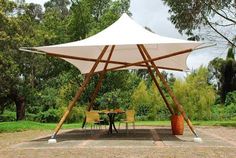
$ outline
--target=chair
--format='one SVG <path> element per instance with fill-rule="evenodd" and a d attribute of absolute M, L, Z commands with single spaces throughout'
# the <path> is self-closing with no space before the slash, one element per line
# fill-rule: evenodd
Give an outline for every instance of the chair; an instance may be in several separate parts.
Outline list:
<path fill-rule="evenodd" d="M 94 111 L 86 111 L 85 116 L 86 114 L 85 130 L 86 128 L 86 124 L 91 124 L 91 131 L 93 126 L 96 127 L 96 125 L 99 125 L 99 130 L 101 125 L 102 120 L 100 120 L 100 117 L 98 112 Z"/>
<path fill-rule="evenodd" d="M 133 123 L 133 130 L 135 130 L 135 111 L 133 110 L 128 110 L 124 113 L 126 114 L 126 119 L 125 120 L 121 120 L 119 123 L 119 130 L 120 128 L 120 124 L 122 123 L 126 123 L 126 131 L 128 134 L 128 123 Z"/>

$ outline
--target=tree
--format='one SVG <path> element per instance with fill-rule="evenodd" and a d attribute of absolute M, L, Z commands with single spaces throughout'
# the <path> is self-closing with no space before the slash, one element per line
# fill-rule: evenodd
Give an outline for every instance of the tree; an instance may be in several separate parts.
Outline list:
<path fill-rule="evenodd" d="M 62 18 L 66 18 L 64 17 L 68 16 L 69 12 L 68 5 L 70 5 L 70 1 L 68 0 L 51 0 L 47 2 L 44 4 L 44 6 L 46 10 L 50 10 L 50 9 L 54 10 L 54 9 L 59 11 Z"/>
<path fill-rule="evenodd" d="M 142 79 L 138 85 L 134 90 L 131 97 L 132 105 L 132 106 L 135 110 L 139 119 L 150 120 L 155 120 L 159 119 L 160 120 L 164 120 L 169 119 L 169 115 L 170 113 L 164 102 L 162 97 L 159 92 L 154 82 L 152 80 L 149 87 L 148 85 L 147 87 L 147 81 L 143 79 Z M 163 91 L 165 96 L 166 93 Z M 167 97 L 167 99 L 171 99 L 169 98 Z M 159 81 L 158 81 L 159 83 L 161 82 Z"/>
<path fill-rule="evenodd" d="M 235 37 L 235 32 L 236 18 L 235 14 L 236 10 L 236 2 L 233 0 L 211 0 L 207 1 L 191 0 L 182 0 L 178 1 L 172 0 L 163 0 L 165 4 L 166 4 L 170 7 L 169 12 L 171 14 L 170 19 L 171 21 L 179 31 L 181 33 L 185 33 L 189 35 L 193 36 L 193 32 L 197 29 L 204 28 L 205 26 L 209 27 L 222 38 L 226 40 L 231 45 L 235 47 L 235 45 L 233 41 Z M 226 33 L 230 31 L 230 34 Z M 209 37 L 209 32 L 208 35 Z"/>
<path fill-rule="evenodd" d="M 90 0 L 74 0 L 72 1 L 71 12 L 71 16 L 69 26 L 70 33 L 72 34 L 72 40 L 80 40 L 97 33 L 110 25 L 120 17 L 122 13 L 126 12 L 127 13 L 131 13 L 127 10 L 129 9 L 130 1 L 128 0 L 114 0 L 116 1 L 108 0 L 102 0 L 98 1 Z"/>
<path fill-rule="evenodd" d="M 16 64 L 14 62 L 10 57 L 5 55 L 2 53 L 0 53 L 0 71 L 5 73 L 1 73 L 0 76 L 0 82 L 1 80 L 0 89 L 0 98 L 1 102 L 0 107 L 0 113 L 3 113 L 3 111 L 5 107 L 9 101 L 9 95 L 11 94 L 11 90 L 12 90 L 14 86 L 15 88 L 18 82 L 19 73 L 18 72 L 18 68 Z"/>
<path fill-rule="evenodd" d="M 48 45 L 64 43 L 71 41 L 70 39 L 70 35 L 68 33 L 68 28 L 67 26 L 69 22 L 70 18 L 69 11 L 68 7 L 70 3 L 69 0 L 50 0 L 44 4 L 45 8 L 44 16 L 41 22 L 40 28 L 42 33 L 44 34 L 43 37 L 44 45 Z"/>
<path fill-rule="evenodd" d="M 208 72 L 206 68 L 202 67 L 199 68 L 199 69 L 187 76 L 186 81 L 178 80 L 175 81 L 173 89 L 178 99 L 183 106 L 186 111 L 186 112 L 190 118 L 194 120 L 197 119 L 203 120 L 204 119 L 210 119 L 211 117 L 211 106 L 214 104 L 215 100 L 215 93 L 214 89 L 208 82 Z"/>
<path fill-rule="evenodd" d="M 221 94 L 222 102 L 225 102 L 226 96 L 228 92 L 232 92 L 232 91 L 236 90 L 236 62 L 234 58 L 234 55 L 233 50 L 231 47 L 228 52 L 226 60 L 224 65 L 222 65 L 222 77 L 221 82 L 222 80 Z"/>
<path fill-rule="evenodd" d="M 150 106 L 150 96 L 149 96 L 147 87 L 144 80 L 142 80 L 134 91 L 131 98 L 132 100 L 132 106 L 135 110 L 138 117 L 144 117 L 148 115 L 151 109 L 150 108 L 151 104 Z"/>
<path fill-rule="evenodd" d="M 209 80 L 210 78 L 211 83 L 215 84 L 218 90 L 221 97 L 221 103 L 224 103 L 226 98 L 227 93 L 236 90 L 236 63 L 234 55 L 234 50 L 233 48 L 229 48 L 227 55 L 226 60 L 225 60 L 221 58 L 216 58 L 211 61 L 208 66 L 208 69 L 210 73 Z"/>
<path fill-rule="evenodd" d="M 42 19 L 43 13 L 41 5 L 32 3 L 28 4 L 23 3 L 22 5 L 24 6 L 24 5 L 28 6 L 24 8 L 25 12 L 25 15 L 29 15 L 29 16 L 32 20 L 36 20 L 40 21 Z"/>
<path fill-rule="evenodd" d="M 69 21 L 68 29 L 71 36 L 72 41 L 76 40 L 80 40 L 95 34 L 109 26 L 119 18 L 123 12 L 128 12 L 130 2 L 127 0 L 114 0 L 116 1 L 108 0 L 102 0 L 98 1 L 90 0 L 73 0 L 71 5 Z M 102 94 L 120 89 L 124 90 L 125 88 L 130 86 L 123 86 L 128 82 L 127 78 L 129 78 L 129 74 L 125 71 L 118 71 L 116 72 L 107 73 L 103 82 L 103 85 L 100 91 L 99 95 Z M 90 83 L 87 87 L 81 99 L 82 102 L 84 103 L 89 100 L 89 98 L 95 87 L 98 80 L 98 75 L 95 75 L 92 79 Z"/>
<path fill-rule="evenodd" d="M 103 29 L 118 19 L 123 12 L 128 12 L 129 4 L 129 0 L 118 0 L 114 1 L 108 0 L 99 1 L 87 0 L 74 0 L 71 7 L 67 6 L 70 4 L 69 0 L 51 0 L 45 4 L 45 12 L 40 5 L 32 3 L 28 4 L 21 0 L 15 2 L 8 0 L 0 0 L 0 48 L 1 52 L 0 67 L 2 74 L 0 75 L 1 79 L 0 95 L 1 105 L 1 113 L 5 107 L 14 101 L 19 110 L 17 113 L 22 113 L 18 116 L 24 116 L 24 107 L 27 107 L 25 111 L 35 114 L 42 112 L 44 119 L 48 113 L 43 113 L 50 109 L 53 115 L 57 109 L 56 105 L 62 106 L 67 104 L 73 95 L 76 89 L 81 83 L 83 78 L 80 72 L 73 66 L 63 60 L 41 55 L 37 55 L 30 53 L 19 52 L 19 48 L 23 46 L 28 47 L 43 45 L 49 45 L 63 43 L 85 38 Z M 104 86 L 101 90 L 102 93 L 120 89 L 126 89 L 128 93 L 122 93 L 121 96 L 130 96 L 131 91 L 134 87 L 130 79 L 125 80 L 133 75 L 123 71 L 114 73 L 110 73 L 106 76 Z M 78 104 L 83 104 L 87 102 L 92 88 L 98 77 L 94 77 L 91 83 Z M 130 86 L 124 87 L 122 81 L 129 82 Z M 118 82 L 108 83 L 108 78 Z M 18 120 L 24 117 L 17 117 Z M 6 86 L 2 86 L 3 81 Z M 115 84 L 120 83 L 120 85 Z"/>
<path fill-rule="evenodd" d="M 159 119 L 160 120 L 164 120 L 169 119 L 170 113 L 163 99 L 154 82 L 152 82 L 150 87 L 148 91 L 149 92 L 150 100 L 150 108 L 149 119 L 155 120 Z M 167 95 L 165 92 L 164 95 L 166 95 L 167 100 L 168 99 Z M 157 79 L 159 83 L 160 83 L 159 79 Z"/>
<path fill-rule="evenodd" d="M 59 64 L 53 67 L 53 65 L 47 57 L 43 56 L 38 56 L 34 54 L 28 53 L 19 52 L 19 48 L 22 46 L 32 46 L 43 45 L 45 42 L 43 38 L 45 34 L 41 32 L 46 32 L 49 30 L 44 30 L 40 28 L 43 15 L 41 6 L 33 3 L 27 4 L 22 2 L 16 3 L 7 0 L 5 1 L 1 1 L 0 10 L 0 22 L 0 32 L 1 36 L 0 41 L 0 52 L 3 57 L 7 59 L 12 60 L 12 62 L 8 62 L 9 68 L 13 67 L 17 67 L 17 73 L 13 74 L 15 78 L 15 82 L 10 83 L 6 85 L 14 85 L 12 86 L 6 86 L 1 89 L 2 90 L 9 93 L 3 98 L 7 100 L 8 106 L 13 100 L 15 102 L 17 109 L 17 120 L 24 118 L 25 109 L 24 109 L 29 101 L 29 94 L 34 91 L 35 88 L 39 88 L 41 87 L 40 83 L 51 76 L 56 74 L 52 72 L 53 68 L 57 68 Z M 4 69 L 3 76 L 9 76 L 7 69 Z M 2 60 L 1 63 L 7 63 Z"/>
<path fill-rule="evenodd" d="M 17 51 L 16 50 L 19 45 L 23 42 L 22 34 L 22 30 L 21 30 L 17 19 L 13 16 L 10 16 L 14 13 L 14 9 L 17 7 L 16 3 L 9 1 L 0 1 L 1 2 L 0 11 L 0 22 L 1 20 L 0 27 L 0 51 L 1 49 L 0 56 L 0 66 L 1 72 L 0 81 L 1 81 L 0 96 L 1 103 L 0 107 L 2 113 L 5 107 L 5 106 L 12 102 L 15 102 L 16 108 L 16 112 L 17 120 L 19 120 L 23 119 L 25 115 L 24 110 L 25 106 L 24 102 L 24 98 L 20 92 L 20 75 L 19 68 L 17 64 L 14 59 L 14 55 Z"/>

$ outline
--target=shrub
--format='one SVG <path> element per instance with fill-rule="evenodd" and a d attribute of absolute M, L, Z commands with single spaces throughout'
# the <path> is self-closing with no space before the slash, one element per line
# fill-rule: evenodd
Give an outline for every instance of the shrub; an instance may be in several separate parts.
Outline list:
<path fill-rule="evenodd" d="M 224 108 L 225 118 L 226 119 L 230 119 L 236 117 L 236 104 L 231 103 L 231 104 Z"/>
<path fill-rule="evenodd" d="M 136 116 L 136 120 L 139 121 L 147 121 L 148 119 L 148 117 L 146 116 Z"/>
<path fill-rule="evenodd" d="M 13 112 L 5 110 L 3 114 L 0 115 L 0 122 L 11 121 L 15 121 L 16 119 L 16 112 Z"/>
<path fill-rule="evenodd" d="M 132 108 L 135 109 L 137 118 L 141 119 L 139 120 L 144 120 L 144 118 L 146 119 L 150 110 L 151 109 L 150 106 L 150 97 L 147 90 L 147 87 L 144 81 L 141 81 L 138 86 L 134 91 L 134 93 L 133 93 L 131 98 L 132 100 Z"/>
<path fill-rule="evenodd" d="M 68 123 L 72 123 L 79 122 L 83 121 L 83 120 L 85 116 L 85 107 L 74 107 L 68 117 L 65 122 Z M 64 113 L 67 108 L 68 107 L 61 107 L 59 110 L 59 115 L 60 117 L 63 116 Z"/>
<path fill-rule="evenodd" d="M 157 117 L 156 115 L 157 120 L 169 120 L 171 115 L 167 107 L 163 106 L 157 113 Z"/>
<path fill-rule="evenodd" d="M 39 121 L 39 116 L 37 114 L 27 113 L 26 114 L 25 120 L 30 121 Z"/>
<path fill-rule="evenodd" d="M 236 105 L 236 91 L 232 91 L 234 92 L 229 92 L 226 97 L 225 104 L 227 106 L 233 104 L 235 107 Z"/>
<path fill-rule="evenodd" d="M 56 109 L 48 109 L 47 111 L 41 112 L 39 114 L 37 117 L 37 118 L 40 122 L 47 123 L 51 123 L 58 122 L 59 120 L 58 110 Z"/>
<path fill-rule="evenodd" d="M 187 76 L 186 81 L 177 80 L 174 85 L 174 91 L 178 99 L 183 106 L 188 116 L 189 117 L 194 120 L 209 120 L 211 117 L 211 106 L 214 104 L 216 96 L 214 88 L 208 84 L 207 75 L 208 74 L 207 69 L 206 69 L 202 67 L 195 72 Z"/>
<path fill-rule="evenodd" d="M 221 104 L 215 104 L 217 105 L 213 105 L 211 108 L 211 120 L 224 120 L 225 116 L 224 110 L 225 106 Z"/>
<path fill-rule="evenodd" d="M 227 106 L 226 106 L 222 104 L 216 104 L 218 105 L 213 105 L 211 111 L 212 111 L 211 120 L 234 120 L 236 117 L 236 108 L 235 104 L 231 104 Z"/>
<path fill-rule="evenodd" d="M 102 109 L 115 109 L 120 108 L 120 105 L 122 105 L 122 100 L 120 96 L 120 92 L 121 94 L 120 90 L 115 90 L 117 91 L 108 92 L 104 94 L 104 95 L 100 97 L 96 100 L 99 105 L 99 108 Z"/>

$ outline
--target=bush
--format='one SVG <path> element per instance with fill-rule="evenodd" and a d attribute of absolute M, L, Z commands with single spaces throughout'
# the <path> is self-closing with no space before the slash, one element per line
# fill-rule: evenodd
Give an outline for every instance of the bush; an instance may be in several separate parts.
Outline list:
<path fill-rule="evenodd" d="M 147 121 L 148 120 L 148 116 L 142 116 L 144 115 L 140 116 L 136 116 L 135 119 L 138 121 Z"/>
<path fill-rule="evenodd" d="M 56 109 L 48 109 L 47 111 L 41 112 L 40 112 L 38 116 L 37 114 L 37 120 L 44 123 L 51 123 L 58 122 L 60 118 L 59 119 L 58 110 Z"/>
<path fill-rule="evenodd" d="M 217 105 L 213 105 L 211 109 L 211 118 L 210 116 L 211 120 L 224 120 L 225 116 L 224 110 L 225 106 L 221 104 L 215 104 Z"/>
<path fill-rule="evenodd" d="M 108 92 L 104 94 L 104 95 L 100 97 L 96 100 L 97 104 L 99 104 L 99 108 L 102 109 L 115 109 L 120 108 L 120 105 L 122 105 L 122 100 L 120 96 L 120 92 L 121 94 L 120 90 L 115 90 L 117 91 Z"/>
<path fill-rule="evenodd" d="M 8 121 L 6 122 L 11 121 L 16 121 L 16 112 L 8 111 L 6 109 L 2 115 L 0 115 L 0 122 L 5 122 Z"/>
<path fill-rule="evenodd" d="M 30 121 L 39 121 L 38 117 L 39 117 L 37 114 L 27 113 L 26 114 L 25 120 Z"/>
<path fill-rule="evenodd" d="M 166 106 L 164 106 L 160 109 L 161 110 L 157 112 L 157 117 L 156 115 L 157 119 L 158 120 L 170 120 L 171 114 Z"/>
<path fill-rule="evenodd" d="M 72 123 L 79 122 L 83 121 L 83 120 L 85 116 L 85 107 L 81 107 L 82 106 L 78 107 L 74 107 L 68 117 L 65 122 L 68 123 Z M 67 108 L 68 107 L 63 107 L 59 109 L 59 115 L 60 117 L 63 116 L 64 113 Z"/>
<path fill-rule="evenodd" d="M 148 93 L 148 89 L 145 82 L 143 81 L 141 81 L 138 86 L 134 91 L 131 97 L 132 103 L 132 108 L 135 110 L 136 114 L 138 120 L 148 120 L 148 115 L 151 109 L 150 97 Z"/>
<path fill-rule="evenodd" d="M 226 106 L 222 104 L 216 104 L 218 105 L 213 105 L 211 111 L 212 111 L 211 120 L 234 120 L 236 117 L 236 108 L 235 104 L 231 104 L 227 106 Z"/>
<path fill-rule="evenodd" d="M 179 101 L 183 106 L 189 118 L 193 120 L 207 120 L 211 119 L 211 108 L 214 103 L 215 103 L 216 95 L 214 88 L 208 84 L 207 75 L 208 73 L 206 68 L 200 67 L 197 71 L 187 76 L 186 81 L 178 80 L 174 83 L 174 92 L 176 96 Z"/>
<path fill-rule="evenodd" d="M 235 107 L 236 105 L 236 91 L 231 92 L 227 93 L 226 99 L 225 102 L 226 107 L 227 106 L 233 104 Z"/>
<path fill-rule="evenodd" d="M 235 117 L 236 117 L 236 104 L 231 103 L 231 104 L 224 108 L 225 118 L 226 119 L 231 119 Z"/>

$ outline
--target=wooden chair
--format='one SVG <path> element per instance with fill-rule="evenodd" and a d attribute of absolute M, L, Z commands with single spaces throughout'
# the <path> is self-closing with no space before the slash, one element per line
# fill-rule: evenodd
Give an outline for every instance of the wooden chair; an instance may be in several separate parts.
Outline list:
<path fill-rule="evenodd" d="M 133 110 L 127 110 L 125 113 L 126 117 L 125 120 L 121 120 L 119 123 L 119 128 L 120 130 L 120 125 L 121 123 L 125 123 L 126 125 L 126 131 L 128 134 L 128 123 L 132 123 L 133 125 L 133 130 L 135 130 L 135 111 Z"/>
<path fill-rule="evenodd" d="M 100 120 L 100 117 L 98 112 L 96 111 L 86 111 L 85 116 L 86 114 L 86 120 L 84 128 L 85 126 L 85 131 L 86 129 L 86 125 L 89 124 L 91 125 L 91 130 L 92 132 L 92 127 L 96 128 L 96 125 L 100 126 L 99 127 L 100 130 L 102 120 Z"/>

